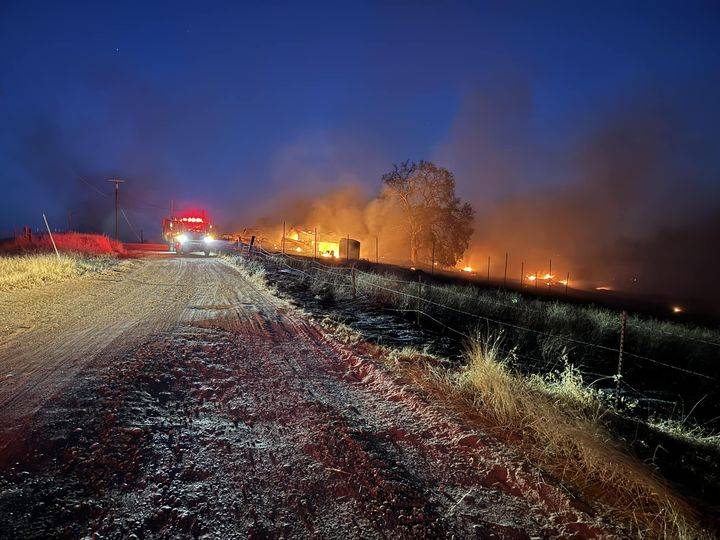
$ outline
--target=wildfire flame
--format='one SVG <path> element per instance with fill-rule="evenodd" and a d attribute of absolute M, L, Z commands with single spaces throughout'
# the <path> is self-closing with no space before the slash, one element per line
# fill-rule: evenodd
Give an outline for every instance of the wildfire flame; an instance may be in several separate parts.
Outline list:
<path fill-rule="evenodd" d="M 537 279 L 536 275 L 532 274 L 527 276 L 528 281 L 535 281 Z"/>
<path fill-rule="evenodd" d="M 680 306 L 676 306 L 678 305 L 672 307 L 673 314 L 674 313 L 680 313 L 684 311 L 684 309 Z"/>
<path fill-rule="evenodd" d="M 467 266 L 463 268 L 462 271 L 467 272 L 471 272 L 473 271 L 472 267 L 468 266 Z"/>

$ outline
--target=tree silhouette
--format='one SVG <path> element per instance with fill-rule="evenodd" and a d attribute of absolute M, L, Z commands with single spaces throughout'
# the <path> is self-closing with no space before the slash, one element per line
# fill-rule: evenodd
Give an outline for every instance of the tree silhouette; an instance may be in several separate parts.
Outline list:
<path fill-rule="evenodd" d="M 393 170 L 382 177 L 385 188 L 382 196 L 396 204 L 403 216 L 403 221 L 409 237 L 410 259 L 414 265 L 421 259 L 429 260 L 433 242 L 435 243 L 435 262 L 453 267 L 466 251 L 473 231 L 472 224 L 474 211 L 469 203 L 461 201 L 455 194 L 455 179 L 451 172 L 428 161 L 412 162 L 406 161 L 394 166 Z"/>

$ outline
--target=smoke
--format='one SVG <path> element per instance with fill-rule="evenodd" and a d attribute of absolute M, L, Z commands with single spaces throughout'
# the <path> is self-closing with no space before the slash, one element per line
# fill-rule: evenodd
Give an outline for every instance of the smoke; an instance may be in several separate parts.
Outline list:
<path fill-rule="evenodd" d="M 476 231 L 466 260 L 483 269 L 490 255 L 493 275 L 502 275 L 505 253 L 510 253 L 511 277 L 519 278 L 521 261 L 525 262 L 526 274 L 547 271 L 552 258 L 553 273 L 562 279 L 568 271 L 572 279 L 610 285 L 623 289 L 688 297 L 717 297 L 720 282 L 713 274 L 720 261 L 717 245 L 720 240 L 720 203 L 714 193 L 720 180 L 720 145 L 712 133 L 720 118 L 717 105 L 703 87 L 683 86 L 682 91 L 666 92 L 653 88 L 608 107 L 597 103 L 592 115 L 572 126 L 573 137 L 554 147 L 544 141 L 558 139 L 538 133 L 528 93 L 520 87 L 502 94 L 480 93 L 469 96 L 459 114 L 448 141 L 437 150 L 436 159 L 456 172 L 462 193 L 467 194 L 477 210 Z"/>
<path fill-rule="evenodd" d="M 554 276 L 562 280 L 569 272 L 572 284 L 607 285 L 618 289 L 686 298 L 716 298 L 720 292 L 720 281 L 714 276 L 720 262 L 720 203 L 714 193 L 720 180 L 720 145 L 712 132 L 720 119 L 719 108 L 702 86 L 687 84 L 671 92 L 653 87 L 609 104 L 592 103 L 586 112 L 549 134 L 547 124 L 537 117 L 530 85 L 512 80 L 499 91 L 483 89 L 467 95 L 447 137 L 430 155 L 432 160 L 456 173 L 459 195 L 471 202 L 476 210 L 475 233 L 462 265 L 468 264 L 484 272 L 489 255 L 493 276 L 503 276 L 505 253 L 509 254 L 509 278 L 518 279 L 523 261 L 526 274 L 548 272 L 551 258 Z M 297 186 L 310 186 L 299 199 L 295 190 L 285 194 L 285 201 L 272 203 L 272 216 L 284 215 L 289 222 L 339 237 L 349 234 L 363 242 L 362 256 L 374 259 L 374 238 L 379 236 L 381 257 L 406 261 L 408 246 L 398 214 L 380 195 L 382 168 L 375 178 L 362 178 L 356 166 L 318 182 L 319 173 L 293 175 L 289 166 L 284 174 L 297 180 Z"/>

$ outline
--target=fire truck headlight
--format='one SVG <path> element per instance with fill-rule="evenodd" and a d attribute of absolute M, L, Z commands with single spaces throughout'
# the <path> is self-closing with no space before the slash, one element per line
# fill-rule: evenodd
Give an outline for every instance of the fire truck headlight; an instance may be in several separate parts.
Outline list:
<path fill-rule="evenodd" d="M 176 237 L 176 238 L 179 243 L 184 243 L 187 241 L 187 237 L 185 234 L 181 234 Z"/>
<path fill-rule="evenodd" d="M 214 239 L 211 235 L 207 235 L 204 237 L 204 241 L 207 243 L 213 242 L 214 240 Z"/>

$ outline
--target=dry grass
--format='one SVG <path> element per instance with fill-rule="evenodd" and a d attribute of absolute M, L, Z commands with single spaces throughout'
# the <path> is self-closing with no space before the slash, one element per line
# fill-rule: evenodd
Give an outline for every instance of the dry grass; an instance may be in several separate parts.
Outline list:
<path fill-rule="evenodd" d="M 125 250 L 122 244 L 103 235 L 68 232 L 70 233 L 54 233 L 53 238 L 59 251 L 63 252 L 80 253 L 90 255 L 113 255 L 124 254 Z M 35 235 L 30 239 L 20 237 L 0 242 L 0 253 L 11 254 L 53 252 L 52 242 L 47 234 Z"/>
<path fill-rule="evenodd" d="M 21 255 L 5 257 L 0 257 L 0 291 L 4 292 L 19 289 L 26 289 L 64 280 L 78 276 L 88 272 L 100 271 L 116 263 L 116 259 L 108 257 L 83 257 L 76 255 L 62 255 L 58 258 L 53 254 L 40 254 L 36 255 Z"/>
<path fill-rule="evenodd" d="M 712 533 L 704 530 L 693 508 L 654 470 L 635 457 L 630 450 L 606 429 L 605 417 L 612 414 L 605 395 L 586 386 L 579 372 L 567 360 L 567 354 L 556 347 L 548 347 L 547 354 L 560 356 L 567 364 L 562 372 L 543 376 L 524 377 L 511 367 L 512 352 L 503 351 L 500 338 L 472 342 L 467 353 L 468 363 L 459 369 L 452 364 L 422 351 L 410 348 L 395 350 L 376 345 L 377 356 L 385 359 L 389 365 L 432 393 L 505 443 L 516 448 L 531 461 L 557 478 L 564 486 L 578 493 L 600 513 L 623 525 L 639 537 L 666 538 L 710 538 Z M 364 343 L 360 335 L 345 325 L 326 318 L 320 323 L 348 345 L 357 347 Z M 264 282 L 265 277 L 257 262 L 249 262 L 241 257 L 235 263 Z M 397 295 L 368 287 L 375 300 L 398 304 Z M 331 285 L 333 294 L 346 295 L 346 290 Z M 312 287 L 328 286 L 317 281 L 308 284 Z M 379 277 L 364 275 L 363 280 L 384 279 Z"/>
<path fill-rule="evenodd" d="M 529 380 L 514 372 L 500 352 L 499 339 L 474 343 L 468 352 L 469 362 L 461 371 L 435 373 L 452 397 L 473 413 L 481 416 L 484 424 L 490 426 L 498 437 L 518 446 L 531 460 L 556 476 L 565 484 L 581 492 L 587 500 L 599 501 L 614 518 L 629 524 L 639 536 L 678 538 L 697 538 L 710 535 L 701 528 L 691 507 L 653 470 L 638 460 L 603 427 L 602 416 L 606 410 L 603 403 L 584 390 L 582 384 L 572 372 L 553 381 Z"/>

